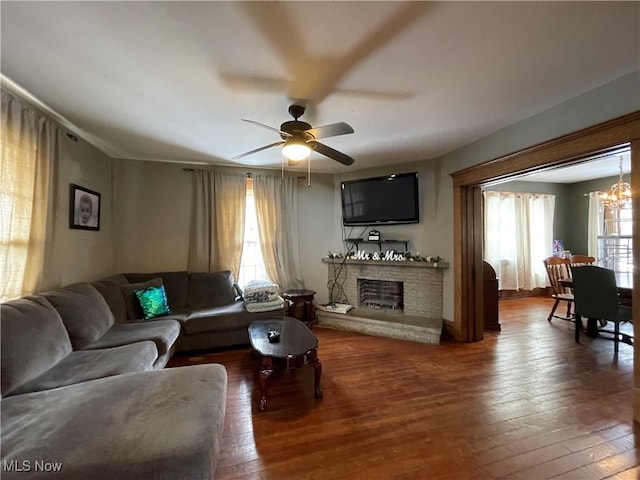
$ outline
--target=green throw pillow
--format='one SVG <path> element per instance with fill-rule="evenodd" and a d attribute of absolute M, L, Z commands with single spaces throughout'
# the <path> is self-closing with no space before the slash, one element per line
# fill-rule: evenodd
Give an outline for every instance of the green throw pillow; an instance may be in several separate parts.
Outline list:
<path fill-rule="evenodd" d="M 167 301 L 166 292 L 163 285 L 159 287 L 149 287 L 142 290 L 135 290 L 135 294 L 140 302 L 140 305 L 143 311 L 144 319 L 150 319 L 159 316 L 171 314 Z"/>

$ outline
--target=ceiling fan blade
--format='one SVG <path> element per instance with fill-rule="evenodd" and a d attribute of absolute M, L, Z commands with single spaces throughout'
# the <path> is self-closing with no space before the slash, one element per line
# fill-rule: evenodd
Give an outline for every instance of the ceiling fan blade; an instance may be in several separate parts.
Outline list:
<path fill-rule="evenodd" d="M 314 150 L 347 166 L 354 163 L 354 159 L 347 155 L 332 148 L 318 142 L 308 142 Z"/>
<path fill-rule="evenodd" d="M 232 157 L 233 161 L 244 157 L 267 149 L 276 146 L 286 143 L 285 141 L 280 141 L 252 150 L 236 156 Z"/>
<path fill-rule="evenodd" d="M 338 122 L 331 124 L 327 125 L 309 129 L 304 132 L 310 134 L 316 139 L 342 135 L 346 134 L 350 134 L 354 133 L 353 128 L 348 124 L 344 122 Z"/>
<path fill-rule="evenodd" d="M 243 121 L 251 123 L 273 131 L 278 133 L 287 137 L 291 137 L 291 134 L 288 133 L 281 130 L 261 123 L 256 121 L 245 119 L 240 119 Z"/>

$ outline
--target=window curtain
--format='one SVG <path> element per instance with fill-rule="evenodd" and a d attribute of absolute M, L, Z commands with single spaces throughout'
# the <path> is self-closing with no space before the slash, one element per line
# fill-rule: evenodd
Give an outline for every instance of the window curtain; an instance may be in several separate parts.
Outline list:
<path fill-rule="evenodd" d="M 589 192 L 588 201 L 589 201 L 588 210 L 588 255 L 598 259 L 598 236 L 603 234 L 604 219 L 603 214 L 604 214 L 600 192 Z"/>
<path fill-rule="evenodd" d="M 223 270 L 230 270 L 238 278 L 242 253 L 244 234 L 246 194 L 246 175 L 224 173 L 201 170 L 195 170 L 194 175 L 194 193 L 188 267 L 191 272 L 211 272 Z"/>
<path fill-rule="evenodd" d="M 1 91 L 1 121 L 0 138 L 2 158 L 0 169 L 0 302 L 39 292 L 56 285 L 54 270 L 53 241 L 55 226 L 55 220 L 58 153 L 58 126 L 29 106 L 23 103 L 7 92 Z"/>
<path fill-rule="evenodd" d="M 500 281 L 500 290 L 531 290 L 535 288 L 544 288 L 548 282 L 543 260 L 551 254 L 553 235 L 553 225 L 555 196 L 524 193 L 498 192 L 484 191 L 484 260 L 491 264 L 496 271 Z"/>
<path fill-rule="evenodd" d="M 296 185 L 293 179 L 289 177 L 281 178 L 276 176 L 260 175 L 253 175 L 253 185 L 260 240 L 266 272 L 271 281 L 277 284 L 285 290 L 305 288 L 302 273 L 299 250 L 298 223 L 298 209 Z"/>

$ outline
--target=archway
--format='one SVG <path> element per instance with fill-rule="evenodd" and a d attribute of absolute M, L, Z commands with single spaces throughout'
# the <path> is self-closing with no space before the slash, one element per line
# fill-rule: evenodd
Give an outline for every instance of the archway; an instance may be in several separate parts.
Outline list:
<path fill-rule="evenodd" d="M 631 163 L 631 179 L 634 212 L 640 210 L 640 112 L 635 112 L 607 122 L 519 151 L 500 158 L 452 173 L 454 214 L 454 337 L 460 341 L 473 342 L 483 340 L 482 252 L 483 227 L 481 187 L 496 182 L 514 178 L 524 173 L 538 172 L 560 166 L 582 163 L 595 154 L 612 151 L 627 143 L 630 147 Z M 640 281 L 640 222 L 634 222 L 633 229 L 634 284 L 633 301 L 634 336 L 640 339 L 640 305 L 638 287 Z M 634 346 L 634 419 L 640 422 L 640 348 Z"/>

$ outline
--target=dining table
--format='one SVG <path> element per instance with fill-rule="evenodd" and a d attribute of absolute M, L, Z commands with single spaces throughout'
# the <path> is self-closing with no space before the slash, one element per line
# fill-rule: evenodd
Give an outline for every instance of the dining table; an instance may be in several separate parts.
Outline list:
<path fill-rule="evenodd" d="M 616 282 L 618 290 L 618 293 L 621 299 L 621 303 L 631 306 L 633 289 L 633 272 L 616 272 Z"/>
<path fill-rule="evenodd" d="M 632 307 L 633 287 L 633 272 L 616 272 L 615 276 L 618 293 L 620 299 L 620 303 Z M 598 319 L 588 318 L 586 332 L 589 337 L 596 337 L 598 334 Z M 571 289 L 573 286 L 573 278 L 559 278 L 558 283 L 562 286 Z"/>

